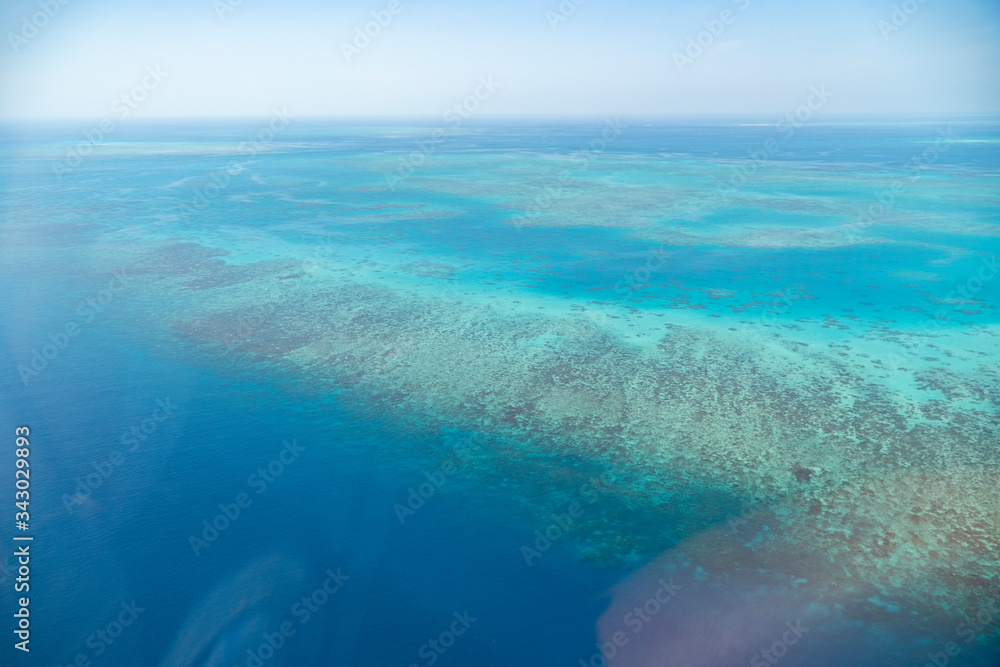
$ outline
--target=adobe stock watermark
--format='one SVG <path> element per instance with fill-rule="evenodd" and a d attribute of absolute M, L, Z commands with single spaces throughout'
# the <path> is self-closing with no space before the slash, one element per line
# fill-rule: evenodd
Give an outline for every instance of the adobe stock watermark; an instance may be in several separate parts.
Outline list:
<path fill-rule="evenodd" d="M 553 522 L 544 528 L 536 530 L 534 534 L 535 540 L 530 544 L 525 544 L 520 547 L 520 552 L 528 567 L 532 566 L 534 561 L 541 557 L 573 526 L 574 520 L 581 518 L 585 513 L 586 507 L 597 502 L 601 496 L 598 487 L 608 483 L 605 479 L 598 477 L 592 477 L 589 481 L 581 485 L 577 491 L 577 497 L 568 504 L 565 513 L 560 514 L 554 511 L 551 515 Z M 586 506 L 582 501 L 586 501 Z"/>
<path fill-rule="evenodd" d="M 437 637 L 430 639 L 418 649 L 417 653 L 428 667 L 435 664 L 456 642 L 458 638 L 465 634 L 478 619 L 471 616 L 469 610 L 465 610 L 461 613 L 456 611 L 452 615 L 454 620 Z M 419 663 L 410 663 L 409 667 L 420 667 Z"/>
<path fill-rule="evenodd" d="M 321 585 L 292 605 L 289 613 L 299 621 L 299 627 L 306 625 L 329 601 L 340 590 L 351 577 L 342 573 L 339 566 L 335 572 L 331 568 L 324 571 L 326 576 Z M 298 628 L 290 620 L 283 620 L 274 632 L 262 632 L 262 642 L 255 648 L 246 649 L 246 658 L 242 663 L 238 663 L 233 667 L 261 667 L 275 656 L 297 632 Z"/>
<path fill-rule="evenodd" d="M 214 0 L 213 7 L 219 20 L 223 20 L 226 15 L 236 10 L 240 6 L 241 6 L 244 0 Z"/>
<path fill-rule="evenodd" d="M 586 145 L 581 147 L 569 156 L 572 163 L 585 169 L 593 162 L 616 141 L 627 127 L 619 118 L 607 119 L 599 136 L 594 138 Z M 520 216 L 514 219 L 514 226 L 520 234 L 528 213 L 541 214 L 553 207 L 555 201 L 566 194 L 566 188 L 573 182 L 573 176 L 569 170 L 561 170 L 557 176 L 543 186 L 543 193 L 533 198 Z"/>
<path fill-rule="evenodd" d="M 417 513 L 448 481 L 458 470 L 454 461 L 447 459 L 436 469 L 424 472 L 423 477 L 427 480 L 414 487 L 407 488 L 408 494 L 405 504 L 397 503 L 393 505 L 393 510 L 401 525 L 405 525 L 406 520 Z M 471 445 L 466 439 L 457 444 L 453 444 L 454 456 L 460 461 L 470 458 L 477 443 Z"/>
<path fill-rule="evenodd" d="M 791 112 L 787 113 L 775 126 L 775 133 L 780 136 L 767 138 L 757 149 L 749 150 L 747 154 L 749 161 L 738 166 L 734 166 L 734 172 L 730 179 L 730 185 L 734 188 L 744 185 L 759 168 L 770 160 L 776 153 L 780 151 L 784 142 L 792 138 L 798 129 L 802 128 L 813 116 L 815 112 L 820 111 L 834 94 L 827 89 L 825 83 L 818 86 L 810 86 L 810 92 L 804 103 Z M 725 192 L 724 186 L 719 185 L 719 190 Z"/>
<path fill-rule="evenodd" d="M 652 248 L 648 251 L 644 262 L 636 266 L 630 274 L 626 273 L 614 286 L 615 293 L 622 297 L 626 297 L 638 290 L 649 285 L 653 275 L 665 269 L 669 259 L 668 251 L 663 246 L 656 248 Z M 588 304 L 583 316 L 595 325 L 602 326 L 608 323 L 612 307 L 606 304 Z"/>
<path fill-rule="evenodd" d="M 653 274 L 660 272 L 666 267 L 668 256 L 666 248 L 662 247 L 653 248 L 648 251 L 644 263 L 633 270 L 631 274 L 627 274 L 614 285 L 615 292 L 621 296 L 625 296 L 649 284 Z"/>
<path fill-rule="evenodd" d="M 662 579 L 657 580 L 658 587 L 648 599 L 625 614 L 622 621 L 623 625 L 632 633 L 631 637 L 623 631 L 617 631 L 612 634 L 609 641 L 602 643 L 598 641 L 595 645 L 598 650 L 587 659 L 579 658 L 579 667 L 605 667 L 621 648 L 627 645 L 630 639 L 639 634 L 643 629 L 647 627 L 662 610 L 681 590 L 682 586 L 675 583 L 672 577 L 666 580 Z"/>
<path fill-rule="evenodd" d="M 973 300 L 975 294 L 981 291 L 996 275 L 998 271 L 998 257 L 994 254 L 988 259 L 984 257 L 981 261 L 981 266 L 976 270 L 974 274 L 967 279 L 964 284 L 956 284 L 955 288 L 946 295 L 945 300 L 950 301 L 954 299 L 956 293 L 963 299 L 967 301 Z M 934 314 L 937 318 L 938 313 L 943 311 L 939 311 Z"/>
<path fill-rule="evenodd" d="M 75 505 L 80 505 L 90 498 L 95 491 L 103 486 L 112 475 L 127 462 L 127 455 L 137 452 L 143 444 L 158 430 L 160 425 L 175 414 L 177 407 L 168 396 L 164 399 L 157 399 L 150 415 L 121 434 L 121 444 L 128 447 L 125 454 L 115 448 L 105 457 L 89 464 L 95 471 L 74 479 L 77 483 L 73 496 L 63 493 L 61 499 L 68 513 L 73 514 Z"/>
<path fill-rule="evenodd" d="M 38 4 L 40 11 L 35 12 L 30 16 L 23 16 L 20 32 L 16 33 L 12 31 L 8 32 L 8 39 L 15 54 L 17 54 L 22 46 L 26 45 L 57 16 L 62 7 L 69 4 L 70 0 L 41 0 Z"/>
<path fill-rule="evenodd" d="M 443 120 L 449 124 L 449 128 L 440 127 L 435 129 L 426 137 L 417 141 L 417 149 L 400 159 L 395 171 L 383 175 L 390 190 L 395 191 L 398 184 L 412 175 L 438 148 L 448 137 L 447 129 L 459 129 L 480 107 L 482 103 L 490 99 L 502 83 L 494 80 L 493 75 L 479 76 L 478 83 L 473 92 L 445 111 L 442 116 Z"/>
<path fill-rule="evenodd" d="M 563 23 L 565 23 L 568 19 L 574 15 L 579 7 L 585 4 L 586 0 L 562 0 L 555 9 L 546 10 L 545 16 L 550 28 L 554 32 Z"/>
<path fill-rule="evenodd" d="M 85 641 L 86 646 L 92 652 L 78 652 L 70 663 L 67 663 L 65 667 L 91 667 L 93 659 L 99 658 L 107 652 L 124 633 L 127 628 L 134 624 L 141 614 L 145 611 L 145 607 L 139 607 L 135 599 L 134 599 L 129 602 L 124 601 L 117 605 L 120 609 L 113 619 L 90 634 Z M 60 663 L 59 667 L 63 667 Z"/>
<path fill-rule="evenodd" d="M 752 517 L 759 508 L 744 503 L 739 514 L 730 515 L 727 521 L 727 527 L 730 532 L 730 536 L 735 537 L 737 532 L 744 526 L 748 524 L 748 520 Z"/>
<path fill-rule="evenodd" d="M 175 210 L 184 224 L 190 225 L 197 214 L 206 209 L 209 205 L 231 182 L 231 178 L 244 170 L 246 161 L 238 163 L 234 163 L 211 175 L 211 182 L 196 190 L 191 202 L 179 205 Z M 265 127 L 259 130 L 255 135 L 240 143 L 236 151 L 252 159 L 267 147 L 281 131 L 288 127 L 295 116 L 286 109 L 278 110 L 276 109 Z"/>
<path fill-rule="evenodd" d="M 203 519 L 200 537 L 193 534 L 189 535 L 188 542 L 195 556 L 199 556 L 229 528 L 253 502 L 253 498 L 246 492 L 239 492 L 232 503 L 219 503 L 220 513 L 212 517 Z M 294 463 L 306 448 L 297 444 L 294 438 L 291 442 L 283 441 L 283 447 L 273 460 L 250 475 L 247 480 L 247 485 L 258 496 L 264 493 L 287 468 Z"/>
<path fill-rule="evenodd" d="M 319 237 L 319 242 L 310 245 L 309 252 L 307 256 L 303 258 L 303 263 L 304 269 L 308 272 L 313 272 L 320 268 L 325 261 L 336 255 L 339 245 L 337 241 L 339 236 L 329 232 L 324 232 Z"/>
<path fill-rule="evenodd" d="M 856 231 L 874 224 L 880 219 L 884 218 L 895 205 L 898 196 L 906 192 L 910 183 L 919 179 L 923 173 L 929 169 L 949 150 L 955 139 L 952 127 L 937 130 L 937 139 L 919 155 L 912 157 L 905 167 L 909 174 L 895 179 L 888 187 L 876 193 L 875 200 L 862 212 L 857 221 L 845 226 L 848 242 L 853 243 L 857 241 Z"/>
<path fill-rule="evenodd" d="M 940 652 L 928 652 L 929 662 L 925 663 L 923 667 L 945 667 L 967 647 L 981 634 L 987 636 L 996 633 L 997 628 L 993 628 L 991 632 L 987 632 L 991 625 L 995 625 L 1000 618 L 1000 600 L 991 598 L 986 607 L 979 610 L 973 618 L 965 614 L 966 620 L 955 628 L 955 632 L 964 639 L 965 647 L 953 641 L 948 641 Z"/>
<path fill-rule="evenodd" d="M 787 630 L 768 648 L 763 649 L 754 655 L 750 660 L 751 667 L 769 667 L 776 664 L 788 651 L 790 647 L 795 645 L 811 628 L 803 626 L 800 620 L 796 620 L 794 624 L 790 621 L 785 624 Z"/>
<path fill-rule="evenodd" d="M 729 9 L 722 9 L 717 17 L 703 22 L 705 29 L 687 38 L 687 45 L 683 53 L 674 51 L 673 58 L 679 73 L 683 73 L 685 67 L 692 65 L 698 59 L 723 35 L 727 27 L 737 21 L 738 14 Z M 731 0 L 741 11 L 745 11 L 751 5 L 751 0 Z"/>
<path fill-rule="evenodd" d="M 612 119 L 606 119 L 600 135 L 590 140 L 586 145 L 579 148 L 570 155 L 570 160 L 587 167 L 609 148 L 621 135 L 627 127 L 618 116 Z"/>
<path fill-rule="evenodd" d="M 372 20 L 365 23 L 363 27 L 355 27 L 353 40 L 349 43 L 341 41 L 339 46 L 346 62 L 350 64 L 353 58 L 361 54 L 393 21 L 394 17 L 400 14 L 403 8 L 400 0 L 390 0 L 384 9 L 371 11 Z"/>
<path fill-rule="evenodd" d="M 159 87 L 168 74 L 162 71 L 159 65 L 145 67 L 145 74 L 139 83 L 115 99 L 110 108 L 114 117 L 108 116 L 100 120 L 96 127 L 82 131 L 85 141 L 79 142 L 67 149 L 65 158 L 60 162 L 53 165 L 53 172 L 61 178 L 78 167 L 86 157 L 92 154 L 96 146 L 103 144 L 117 129 L 116 119 L 120 121 L 127 119 L 149 95 Z"/>
<path fill-rule="evenodd" d="M 898 5 L 894 4 L 888 20 L 882 19 L 877 20 L 876 25 L 882 36 L 884 41 L 888 42 L 892 34 L 898 31 L 909 22 L 910 18 L 916 15 L 928 0 L 905 0 Z"/>
<path fill-rule="evenodd" d="M 17 371 L 24 385 L 28 386 L 30 380 L 36 377 L 61 355 L 75 337 L 79 335 L 84 328 L 95 320 L 99 314 L 103 314 L 116 297 L 126 286 L 126 279 L 123 269 L 113 273 L 106 288 L 79 302 L 75 312 L 81 320 L 68 320 L 61 329 L 54 332 L 49 332 L 47 337 L 49 342 L 41 345 L 41 351 L 37 348 L 31 349 L 31 359 L 27 364 L 23 363 L 18 364 Z"/>
<path fill-rule="evenodd" d="M 952 309 L 957 311 L 962 303 L 956 301 L 956 294 L 966 303 L 972 301 L 975 297 L 997 274 L 1000 269 L 997 256 L 993 253 L 989 258 L 983 257 L 977 270 L 962 283 L 956 284 L 954 289 L 950 290 L 945 296 L 944 301 L 952 303 Z M 939 308 L 933 314 L 933 320 L 922 327 L 922 334 L 932 334 L 934 329 L 941 329 L 944 325 L 940 322 L 949 320 L 948 313 L 944 308 Z"/>

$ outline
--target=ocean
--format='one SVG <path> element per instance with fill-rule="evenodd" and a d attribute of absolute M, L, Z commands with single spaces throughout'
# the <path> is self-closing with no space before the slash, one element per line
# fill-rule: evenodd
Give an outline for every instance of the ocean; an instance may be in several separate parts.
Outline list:
<path fill-rule="evenodd" d="M 31 430 L 31 662 L 62 665 L 539 665 L 993 665 L 1000 664 L 999 310 L 1000 124 L 985 118 L 868 120 L 776 126 L 771 119 L 630 119 L 458 122 L 300 119 L 278 112 L 270 119 L 137 122 L 91 143 L 70 123 L 11 123 L 0 128 L 0 368 L 0 420 L 13 448 L 15 426 Z M 3 609 L 15 607 L 13 522 L 4 522 Z"/>

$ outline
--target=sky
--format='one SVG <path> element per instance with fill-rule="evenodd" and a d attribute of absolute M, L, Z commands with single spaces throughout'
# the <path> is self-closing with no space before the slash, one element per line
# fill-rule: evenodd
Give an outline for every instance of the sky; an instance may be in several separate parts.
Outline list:
<path fill-rule="evenodd" d="M 787 114 L 810 102 L 827 114 L 943 115 L 1000 113 L 1000 0 L 711 0 L 707 1 L 541 0 L 172 0 L 4 0 L 0 5 L 0 118 L 119 118 L 125 103 L 131 117 L 196 116 L 267 116 L 280 108 L 299 116 L 440 116 L 456 104 L 475 106 L 479 115 L 736 115 Z"/>

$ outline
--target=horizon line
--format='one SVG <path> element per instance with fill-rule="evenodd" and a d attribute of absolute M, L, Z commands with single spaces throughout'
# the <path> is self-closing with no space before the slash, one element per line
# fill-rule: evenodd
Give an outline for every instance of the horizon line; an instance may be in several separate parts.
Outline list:
<path fill-rule="evenodd" d="M 636 121 L 651 120 L 756 120 L 778 116 L 779 121 L 788 111 L 768 112 L 756 112 L 683 112 L 637 113 L 618 112 L 598 113 L 504 113 L 479 114 L 463 120 L 463 124 L 473 124 L 483 121 L 517 121 L 558 120 L 602 121 L 625 118 Z M 838 119 L 856 119 L 914 121 L 992 119 L 1000 120 L 1000 110 L 985 112 L 970 111 L 905 113 L 895 112 L 843 112 L 829 113 L 824 121 L 808 121 L 809 125 L 832 125 Z M 281 111 L 298 120 L 335 121 L 441 121 L 441 114 L 297 114 L 282 107 Z M 207 115 L 189 114 L 153 115 L 112 119 L 116 122 L 142 123 L 147 122 L 248 120 L 270 118 L 278 109 L 272 112 L 257 114 L 215 114 Z M 79 115 L 60 116 L 0 116 L 0 123 L 92 121 L 96 118 L 103 118 L 111 116 Z"/>

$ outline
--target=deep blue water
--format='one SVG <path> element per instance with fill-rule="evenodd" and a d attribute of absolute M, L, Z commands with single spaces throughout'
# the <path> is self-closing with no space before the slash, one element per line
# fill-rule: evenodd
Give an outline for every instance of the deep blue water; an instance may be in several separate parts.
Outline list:
<path fill-rule="evenodd" d="M 86 638 L 115 620 L 122 600 L 146 609 L 96 663 L 154 665 L 168 652 L 185 620 L 215 588 L 261 558 L 276 554 L 287 570 L 269 569 L 256 582 L 267 598 L 227 621 L 222 607 L 207 612 L 198 632 L 236 637 L 258 617 L 265 618 L 260 629 L 273 634 L 285 619 L 300 625 L 291 612 L 293 602 L 323 584 L 326 568 L 341 568 L 350 580 L 281 650 L 282 664 L 425 665 L 419 647 L 449 628 L 453 613 L 467 611 L 477 620 L 447 653 L 448 664 L 549 665 L 571 653 L 590 654 L 596 620 L 606 604 L 601 593 L 613 581 L 607 572 L 588 568 L 556 547 L 529 568 L 518 550 L 537 525 L 512 526 L 506 507 L 470 504 L 464 497 L 484 494 L 472 480 L 454 476 L 401 526 L 392 507 L 406 502 L 407 490 L 425 481 L 419 464 L 408 464 L 407 444 L 376 424 L 341 412 L 334 402 L 319 403 L 249 374 L 223 374 L 211 360 L 196 356 L 165 358 L 133 336 L 112 303 L 105 319 L 93 321 L 27 389 L 16 375 L 4 373 L 0 421 L 28 425 L 33 428 L 33 515 L 32 610 L 36 630 L 30 664 L 70 664 L 78 653 L 96 657 Z M 240 492 L 249 492 L 253 503 L 197 557 L 187 539 Z M 249 475 L 279 455 L 283 441 L 294 439 L 306 450 L 259 495 L 246 483 Z M 73 496 L 78 479 L 106 462 L 114 449 L 126 458 L 94 491 L 84 507 L 59 501 L 64 493 Z M 152 415 L 157 401 L 169 398 L 178 407 L 133 454 L 120 441 L 122 434 Z M 17 339 L 18 318 L 7 317 L 0 326 L 0 340 Z M 23 288 L 23 278 L 3 275 L 2 291 Z M 18 347 L 3 346 L 3 365 L 14 368 Z M 396 459 L 380 459 L 369 453 L 381 446 L 395 451 Z M 225 597 L 229 604 L 254 592 L 238 587 Z M 248 632 L 246 647 L 257 649 L 260 632 Z"/>

